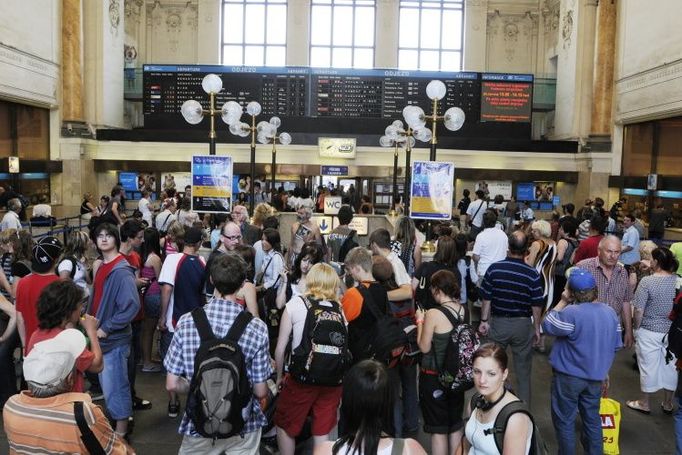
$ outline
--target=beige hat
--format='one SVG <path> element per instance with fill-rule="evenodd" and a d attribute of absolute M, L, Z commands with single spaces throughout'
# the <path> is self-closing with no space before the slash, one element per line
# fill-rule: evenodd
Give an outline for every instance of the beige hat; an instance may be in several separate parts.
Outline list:
<path fill-rule="evenodd" d="M 66 329 L 53 338 L 37 343 L 23 361 L 23 369 L 25 380 L 36 386 L 56 386 L 73 371 L 76 360 L 83 352 L 86 346 L 85 336 L 79 331 L 75 329 Z"/>

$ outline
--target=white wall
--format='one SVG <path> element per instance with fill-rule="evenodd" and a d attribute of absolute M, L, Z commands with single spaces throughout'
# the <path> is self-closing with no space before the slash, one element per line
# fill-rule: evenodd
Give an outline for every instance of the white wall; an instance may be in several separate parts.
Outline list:
<path fill-rule="evenodd" d="M 0 9 L 0 97 L 16 101 L 48 107 L 55 107 L 58 102 L 61 22 L 61 2 L 52 0 L 1 0 Z"/>
<path fill-rule="evenodd" d="M 682 3 L 678 0 L 657 0 L 654 7 L 646 7 L 638 0 L 620 0 L 618 4 L 618 18 L 616 72 L 615 118 L 617 123 L 630 123 L 678 115 L 682 115 L 682 29 L 681 25 L 682 11 Z"/>

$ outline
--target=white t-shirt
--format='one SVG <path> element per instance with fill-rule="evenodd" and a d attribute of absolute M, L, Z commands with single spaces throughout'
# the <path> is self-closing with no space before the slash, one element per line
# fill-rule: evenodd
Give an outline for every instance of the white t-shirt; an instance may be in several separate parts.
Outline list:
<path fill-rule="evenodd" d="M 175 287 L 175 281 L 177 269 L 180 261 L 184 255 L 184 253 L 172 253 L 167 256 L 163 263 L 158 279 L 159 285 L 167 284 Z M 172 323 L 174 299 L 174 292 L 171 292 L 166 316 L 166 327 L 169 332 L 174 332 L 174 328 Z M 199 259 L 205 264 L 205 260 L 199 256 Z"/>
<path fill-rule="evenodd" d="M 89 297 L 90 293 L 86 278 L 86 269 L 85 264 L 80 261 L 76 261 L 76 271 L 73 277 L 74 283 L 82 289 L 85 297 Z M 68 259 L 63 259 L 59 264 L 57 269 L 58 273 L 67 272 L 71 273 L 73 266 L 72 261 Z"/>
<path fill-rule="evenodd" d="M 20 230 L 22 229 L 21 222 L 17 214 L 12 211 L 8 211 L 4 216 L 0 224 L 0 231 L 8 229 L 13 229 Z"/>
<path fill-rule="evenodd" d="M 157 230 L 166 232 L 171 223 L 176 220 L 176 215 L 169 210 L 165 210 L 156 216 L 156 226 Z"/>
<path fill-rule="evenodd" d="M 149 199 L 145 198 L 141 198 L 138 203 L 138 209 L 142 214 L 143 220 L 147 222 L 149 226 L 152 226 L 152 213 L 149 207 L 150 203 Z"/>
<path fill-rule="evenodd" d="M 271 250 L 265 254 L 262 260 L 261 273 L 263 275 L 262 279 L 262 283 L 265 289 L 272 287 L 276 282 L 278 277 L 284 268 L 284 261 L 281 253 Z M 277 283 L 277 289 L 283 283 L 281 278 Z M 271 257 L 272 261 L 270 262 Z"/>
<path fill-rule="evenodd" d="M 411 279 L 409 275 L 406 270 L 404 265 L 400 258 L 393 252 L 390 252 L 386 257 L 392 265 L 396 283 L 399 287 L 406 284 L 411 284 Z"/>
<path fill-rule="evenodd" d="M 486 208 L 486 203 L 482 198 L 471 203 L 468 208 L 466 213 L 472 218 L 472 224 L 479 228 L 482 226 L 483 213 L 484 215 Z"/>
<path fill-rule="evenodd" d="M 494 419 L 486 423 L 482 423 L 477 419 L 479 410 L 475 409 L 465 427 L 465 435 L 471 446 L 469 451 L 469 455 L 479 455 L 500 454 L 496 446 L 494 437 L 489 433 L 495 423 Z M 532 427 L 527 437 L 525 454 L 529 453 L 532 440 Z"/>
<path fill-rule="evenodd" d="M 501 230 L 495 227 L 487 228 L 480 232 L 476 238 L 473 250 L 473 254 L 479 256 L 479 259 L 476 272 L 479 277 L 483 277 L 488 268 L 491 264 L 505 259 L 508 251 L 508 239 L 506 234 Z"/>

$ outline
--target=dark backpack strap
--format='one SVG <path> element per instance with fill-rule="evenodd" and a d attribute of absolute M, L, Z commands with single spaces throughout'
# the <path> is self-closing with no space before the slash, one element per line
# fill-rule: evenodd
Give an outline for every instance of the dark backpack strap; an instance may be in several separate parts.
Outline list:
<path fill-rule="evenodd" d="M 455 315 L 450 311 L 442 306 L 438 306 L 437 309 L 443 313 L 446 317 L 453 327 L 453 331 L 460 323 L 464 322 L 464 318 L 459 316 L 459 313 L 455 318 Z"/>
<path fill-rule="evenodd" d="M 274 258 L 274 254 L 269 260 L 266 265 L 262 272 L 259 272 L 260 274 L 256 283 L 255 282 L 256 286 L 258 286 L 262 284 L 265 274 L 265 273 L 270 265 L 270 264 Z"/>
<path fill-rule="evenodd" d="M 392 448 L 391 455 L 402 455 L 404 447 L 405 440 L 401 438 L 394 438 Z"/>
<path fill-rule="evenodd" d="M 531 452 L 532 454 L 535 440 L 535 426 L 533 417 L 526 405 L 522 401 L 518 400 L 507 404 L 500 410 L 496 418 L 492 429 L 495 443 L 499 453 L 503 453 L 503 445 L 505 432 L 509 419 L 512 415 L 520 412 L 528 416 L 531 422 L 532 431 L 531 440 Z"/>
<path fill-rule="evenodd" d="M 77 401 L 73 403 L 74 405 L 74 414 L 77 425 L 81 434 L 81 439 L 90 454 L 95 455 L 105 455 L 105 452 L 102 446 L 90 428 L 85 418 L 84 411 L 84 403 L 81 401 Z"/>
<path fill-rule="evenodd" d="M 378 310 L 375 306 L 372 296 L 368 288 L 364 287 L 365 286 L 361 283 L 356 287 L 363 298 L 363 308 L 366 307 L 368 308 L 370 312 L 377 322 L 387 315 L 381 315 Z"/>
<path fill-rule="evenodd" d="M 212 340 L 216 338 L 214 333 L 210 325 L 203 307 L 198 307 L 191 312 L 191 314 L 200 337 L 202 343 L 208 341 Z"/>
<path fill-rule="evenodd" d="M 236 343 L 238 342 L 241 336 L 253 317 L 248 311 L 241 311 L 233 323 L 226 336 L 225 337 L 226 340 Z"/>

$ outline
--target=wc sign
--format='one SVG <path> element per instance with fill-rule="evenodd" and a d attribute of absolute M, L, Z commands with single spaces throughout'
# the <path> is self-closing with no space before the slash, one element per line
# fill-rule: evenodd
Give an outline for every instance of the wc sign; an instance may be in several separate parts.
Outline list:
<path fill-rule="evenodd" d="M 338 196 L 327 196 L 324 200 L 324 215 L 334 215 L 338 214 L 339 210 L 342 205 L 342 198 Z"/>

